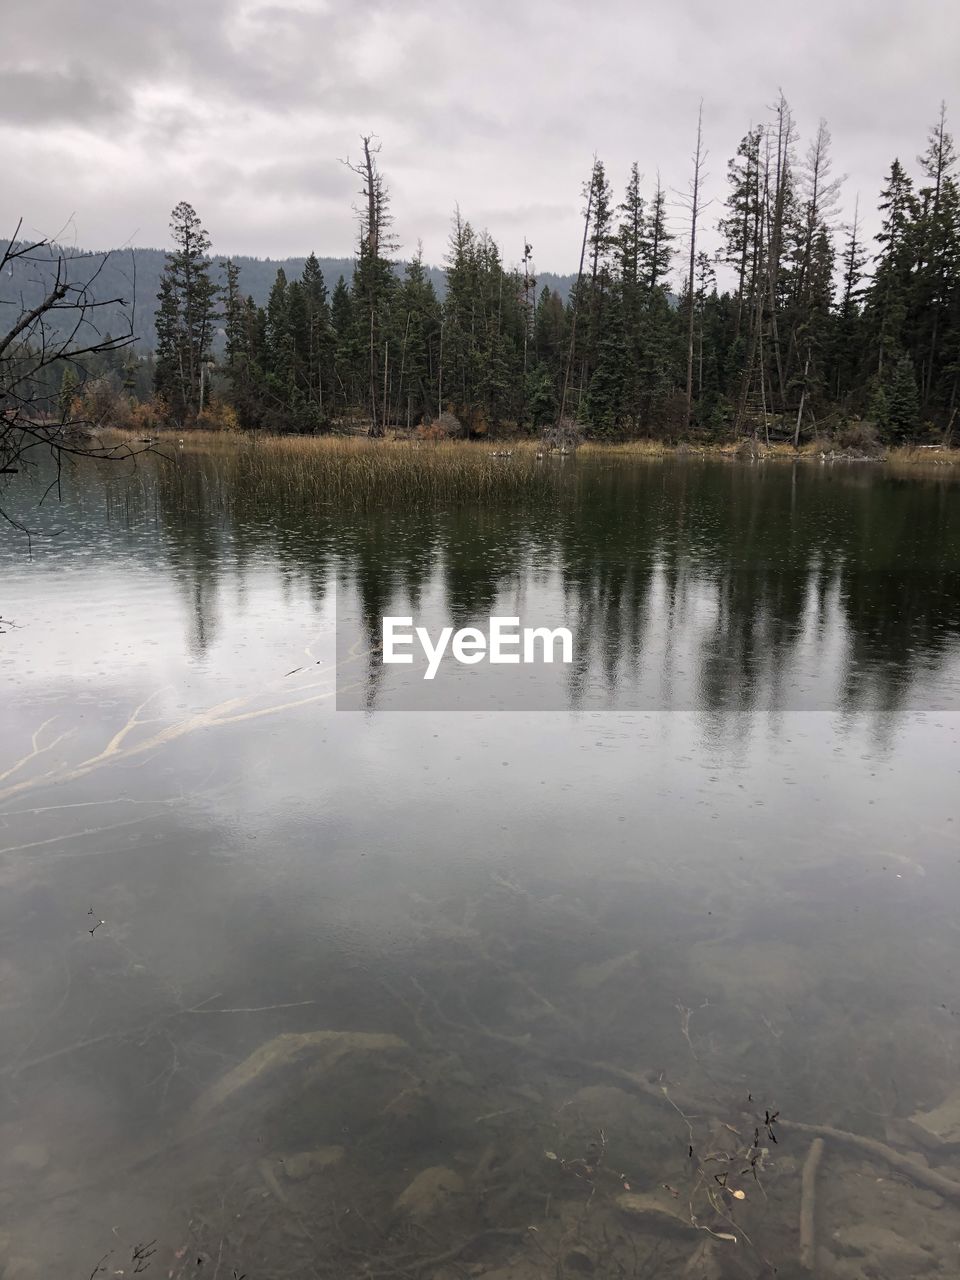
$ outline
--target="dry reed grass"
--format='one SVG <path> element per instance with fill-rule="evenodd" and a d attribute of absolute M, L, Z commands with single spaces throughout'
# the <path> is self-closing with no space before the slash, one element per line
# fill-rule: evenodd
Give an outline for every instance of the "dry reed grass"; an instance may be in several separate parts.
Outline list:
<path fill-rule="evenodd" d="M 498 456 L 490 445 L 459 442 L 425 443 L 345 437 L 241 436 L 189 431 L 181 437 L 169 435 L 157 439 L 157 450 L 175 463 L 186 454 L 208 458 L 248 499 L 281 491 L 287 500 L 357 510 L 396 506 L 410 509 L 458 504 L 528 501 L 550 497 L 560 490 L 564 459 L 539 457 L 536 445 L 523 443 L 509 445 L 509 456 Z"/>
<path fill-rule="evenodd" d="M 246 496 L 254 499 L 282 493 L 287 501 L 357 510 L 397 507 L 411 509 L 466 504 L 531 501 L 555 496 L 578 470 L 571 459 L 546 452 L 536 441 L 514 441 L 504 444 L 470 441 L 420 442 L 407 439 L 329 436 L 315 437 L 243 435 L 196 431 L 179 436 L 169 432 L 156 438 L 158 451 L 175 460 L 185 454 L 209 458 L 222 479 L 235 481 Z M 740 451 L 731 445 L 687 444 L 673 446 L 656 441 L 643 440 L 623 443 L 587 443 L 578 452 L 583 459 L 655 460 L 682 457 L 739 460 Z M 886 460 L 903 467 L 955 465 L 960 459 L 960 450 L 905 449 L 890 450 Z M 754 459 L 818 461 L 829 446 L 814 440 L 796 451 L 788 444 L 754 444 Z"/>

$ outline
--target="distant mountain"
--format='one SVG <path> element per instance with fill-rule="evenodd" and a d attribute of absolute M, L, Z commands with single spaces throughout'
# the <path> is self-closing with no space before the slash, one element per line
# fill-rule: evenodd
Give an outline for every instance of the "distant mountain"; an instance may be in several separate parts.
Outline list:
<path fill-rule="evenodd" d="M 137 347 L 153 349 L 156 341 L 154 314 L 159 284 L 166 257 L 164 250 L 139 248 L 90 253 L 75 249 L 63 249 L 64 256 L 73 261 L 69 272 L 74 281 L 86 280 L 105 253 L 109 253 L 92 290 L 98 299 L 123 299 L 123 303 L 111 303 L 98 312 L 97 322 L 101 333 L 116 336 L 128 332 L 131 312 Z M 4 328 L 4 320 L 15 308 L 36 306 L 50 288 L 56 251 L 48 248 L 35 254 L 30 261 L 22 259 L 9 264 L 0 277 L 0 333 Z M 300 276 L 306 259 L 302 257 L 277 259 L 236 256 L 232 259 L 239 266 L 241 290 L 261 305 L 265 304 L 279 268 L 283 268 L 289 280 Z M 331 293 L 341 274 L 349 284 L 355 265 L 351 258 L 318 258 L 327 285 Z M 546 285 L 566 299 L 575 277 L 544 272 L 538 277 L 537 290 Z M 441 297 L 445 294 L 446 281 L 444 269 L 432 266 L 426 271 Z M 0 240 L 0 251 L 10 242 Z M 403 263 L 396 268 L 402 275 Z"/>

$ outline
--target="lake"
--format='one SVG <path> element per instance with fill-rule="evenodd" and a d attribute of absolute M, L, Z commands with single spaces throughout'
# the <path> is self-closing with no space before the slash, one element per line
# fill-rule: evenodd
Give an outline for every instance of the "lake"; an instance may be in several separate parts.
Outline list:
<path fill-rule="evenodd" d="M 814 1248 L 824 1276 L 955 1276 L 960 1268 L 960 485 L 947 468 L 905 473 L 870 464 L 546 459 L 564 473 L 536 502 L 357 511 L 305 500 L 294 483 L 250 487 L 229 453 L 184 449 L 174 459 L 77 466 L 36 512 L 45 475 L 6 493 L 7 507 L 36 528 L 31 545 L 10 527 L 0 534 L 0 723 L 0 1250 L 6 1280 L 75 1275 L 415 1277 L 801 1276 Z M 382 666 L 376 643 L 384 612 L 466 627 L 499 612 L 574 630 L 575 662 L 536 670 L 445 669 L 429 688 L 415 669 Z"/>

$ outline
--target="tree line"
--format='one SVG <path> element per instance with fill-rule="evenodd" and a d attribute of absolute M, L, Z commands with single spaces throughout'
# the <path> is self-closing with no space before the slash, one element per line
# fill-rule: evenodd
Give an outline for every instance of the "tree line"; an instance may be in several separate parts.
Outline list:
<path fill-rule="evenodd" d="M 787 100 L 781 95 L 767 120 L 746 132 L 730 162 L 718 226 L 721 248 L 711 256 L 700 248 L 705 217 L 702 122 L 698 121 L 682 242 L 668 215 L 669 198 L 660 181 L 645 195 L 637 163 L 617 193 L 601 158 L 595 158 L 583 189 L 583 223 L 577 279 L 567 299 L 537 282 L 531 245 L 525 243 L 519 267 L 506 266 L 499 244 L 455 212 L 445 261 L 446 293 L 440 299 L 418 252 L 399 275 L 389 195 L 374 139 L 364 136 L 360 160 L 348 165 L 359 180 L 357 262 L 349 285 L 342 275 L 330 290 L 314 254 L 295 280 L 279 269 L 266 306 L 243 294 L 234 262 L 213 263 L 209 237 L 193 207 L 181 202 L 171 215 L 173 242 L 160 286 L 154 387 L 170 419 L 180 426 L 199 420 L 277 431 L 321 431 L 346 422 L 364 423 L 371 436 L 399 427 L 480 434 L 503 427 L 534 433 L 567 421 L 594 437 L 724 438 L 759 433 L 794 440 L 857 423 L 886 443 L 934 432 L 949 437 L 956 421 L 960 378 L 960 204 L 955 151 L 943 107 L 914 166 L 894 159 L 879 196 L 879 234 L 867 243 L 858 206 L 845 226 L 837 214 L 842 180 L 832 173 L 830 132 L 823 120 L 804 148 Z M 225 336 L 224 355 L 212 357 L 217 330 Z M 718 289 L 718 267 L 732 283 Z"/>

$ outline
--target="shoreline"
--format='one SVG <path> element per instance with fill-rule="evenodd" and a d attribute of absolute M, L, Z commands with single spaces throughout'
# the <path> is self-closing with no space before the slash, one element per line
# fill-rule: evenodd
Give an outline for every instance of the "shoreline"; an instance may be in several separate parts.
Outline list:
<path fill-rule="evenodd" d="M 227 432 L 196 428 L 181 433 L 172 428 L 148 437 L 122 428 L 104 428 L 95 433 L 105 443 L 173 445 L 214 452 L 218 449 L 264 446 L 271 450 L 308 457 L 312 453 L 338 452 L 351 453 L 376 452 L 386 455 L 417 452 L 429 456 L 493 458 L 500 460 L 572 457 L 649 460 L 697 459 L 754 463 L 762 461 L 824 463 L 867 463 L 872 465 L 922 467 L 952 467 L 960 465 L 960 447 L 941 445 L 898 445 L 878 453 L 842 447 L 829 440 L 812 440 L 796 448 L 785 442 L 766 443 L 747 437 L 738 442 L 586 441 L 570 451 L 547 450 L 538 440 L 512 438 L 426 441 L 394 432 L 375 439 L 359 433 L 333 433 L 318 435 L 273 434 L 247 431 Z"/>

